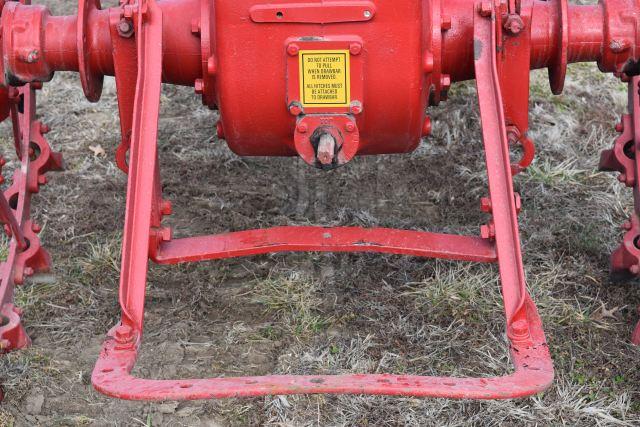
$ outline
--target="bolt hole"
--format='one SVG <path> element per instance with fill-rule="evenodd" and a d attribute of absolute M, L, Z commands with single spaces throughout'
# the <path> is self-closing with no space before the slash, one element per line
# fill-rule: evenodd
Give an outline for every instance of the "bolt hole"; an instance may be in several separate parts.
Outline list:
<path fill-rule="evenodd" d="M 630 159 L 635 159 L 634 141 L 628 141 L 624 146 L 623 151 L 626 157 Z"/>
<path fill-rule="evenodd" d="M 282 19 L 284 16 L 284 15 L 282 11 L 278 11 L 277 13 L 276 11 L 276 16 L 278 19 Z"/>
<path fill-rule="evenodd" d="M 113 372 L 114 369 L 112 368 L 105 368 L 100 371 L 103 373 L 108 373 Z"/>
<path fill-rule="evenodd" d="M 20 194 L 16 193 L 9 197 L 8 203 L 13 210 L 16 210 L 18 206 L 19 195 Z"/>
<path fill-rule="evenodd" d="M 193 386 L 190 384 L 181 384 L 180 387 L 181 388 L 185 389 L 190 388 Z"/>
<path fill-rule="evenodd" d="M 32 162 L 36 160 L 40 155 L 41 154 L 41 150 L 39 145 L 31 141 L 30 146 L 30 159 Z"/>

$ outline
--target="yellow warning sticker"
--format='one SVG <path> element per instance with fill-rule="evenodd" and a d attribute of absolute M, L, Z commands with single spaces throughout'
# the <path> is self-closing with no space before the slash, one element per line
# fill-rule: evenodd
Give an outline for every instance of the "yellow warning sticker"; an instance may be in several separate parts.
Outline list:
<path fill-rule="evenodd" d="M 300 89 L 302 105 L 308 107 L 341 107 L 350 106 L 350 55 L 349 50 L 301 50 L 299 54 L 300 70 Z"/>

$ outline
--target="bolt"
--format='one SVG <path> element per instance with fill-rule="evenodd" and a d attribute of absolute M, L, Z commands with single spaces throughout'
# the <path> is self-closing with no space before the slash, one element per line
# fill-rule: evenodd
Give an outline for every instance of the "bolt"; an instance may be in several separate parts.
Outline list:
<path fill-rule="evenodd" d="M 629 269 L 629 270 L 632 274 L 637 275 L 640 273 L 640 265 L 636 264 L 637 265 L 632 265 Z"/>
<path fill-rule="evenodd" d="M 618 181 L 622 183 L 626 183 L 627 181 L 627 175 L 623 173 L 622 173 L 617 177 Z"/>
<path fill-rule="evenodd" d="M 515 207 L 517 214 L 521 214 L 520 213 L 522 210 L 522 202 L 521 197 L 519 193 L 515 193 L 514 197 L 514 201 Z"/>
<path fill-rule="evenodd" d="M 287 49 L 287 53 L 291 56 L 295 56 L 297 55 L 299 51 L 299 47 L 297 44 L 293 43 L 292 43 L 288 45 Z"/>
<path fill-rule="evenodd" d="M 31 87 L 35 90 L 41 90 L 43 87 L 43 82 L 37 81 L 35 81 L 31 83 Z"/>
<path fill-rule="evenodd" d="M 612 52 L 617 54 L 622 53 L 629 49 L 631 46 L 630 42 L 626 39 L 613 39 L 610 43 L 609 47 Z"/>
<path fill-rule="evenodd" d="M 625 221 L 622 225 L 622 229 L 628 231 L 632 229 L 632 222 L 630 221 Z"/>
<path fill-rule="evenodd" d="M 447 90 L 450 88 L 451 84 L 451 79 L 450 75 L 445 74 L 441 76 L 441 87 L 443 90 Z"/>
<path fill-rule="evenodd" d="M 492 222 L 488 224 L 484 225 L 481 226 L 481 236 L 482 238 L 487 240 L 494 239 L 496 234 L 495 231 L 495 226 Z"/>
<path fill-rule="evenodd" d="M 191 22 L 191 31 L 193 35 L 199 36 L 201 31 L 201 27 L 200 22 L 198 19 L 193 19 Z"/>
<path fill-rule="evenodd" d="M 24 275 L 27 276 L 31 276 L 35 273 L 33 268 L 31 267 L 25 267 L 23 271 Z"/>
<path fill-rule="evenodd" d="M 195 93 L 200 95 L 204 93 L 204 81 L 201 79 L 196 79 L 194 83 Z"/>
<path fill-rule="evenodd" d="M 162 200 L 160 204 L 160 210 L 162 215 L 171 215 L 172 213 L 172 205 L 171 201 L 167 200 Z"/>
<path fill-rule="evenodd" d="M 40 58 L 40 55 L 38 50 L 31 50 L 33 51 L 29 51 L 24 59 L 25 62 L 29 63 L 33 63 L 37 62 Z"/>
<path fill-rule="evenodd" d="M 528 339 L 530 335 L 529 330 L 528 323 L 524 320 L 518 320 L 511 325 L 509 335 L 512 340 L 517 341 L 522 341 Z"/>
<path fill-rule="evenodd" d="M 43 185 L 47 184 L 48 180 L 46 176 L 44 175 L 39 175 L 38 178 L 38 183 L 39 185 Z"/>
<path fill-rule="evenodd" d="M 45 134 L 49 133 L 51 129 L 50 128 L 49 126 L 43 123 L 41 123 L 40 126 L 40 132 L 41 134 Z"/>
<path fill-rule="evenodd" d="M 524 23 L 522 19 L 519 15 L 515 14 L 510 14 L 507 18 L 504 24 L 504 29 L 514 35 L 519 34 L 524 28 Z"/>
<path fill-rule="evenodd" d="M 351 54 L 354 55 L 358 55 L 361 53 L 362 49 L 362 45 L 359 43 L 352 43 L 349 49 Z"/>
<path fill-rule="evenodd" d="M 24 310 L 20 307 L 14 306 L 13 309 L 14 313 L 19 316 L 22 316 L 24 312 Z"/>
<path fill-rule="evenodd" d="M 479 8 L 479 12 L 481 16 L 485 17 L 489 17 L 492 15 L 493 11 L 493 6 L 491 1 L 484 1 L 480 4 Z"/>
<path fill-rule="evenodd" d="M 115 338 L 118 343 L 123 344 L 130 343 L 133 339 L 133 331 L 131 327 L 126 325 L 121 325 L 116 328 L 115 334 Z"/>
<path fill-rule="evenodd" d="M 121 19 L 118 24 L 117 26 L 117 30 L 119 35 L 124 38 L 129 38 L 133 35 L 134 31 L 134 29 L 132 21 L 128 19 Z"/>
<path fill-rule="evenodd" d="M 452 27 L 452 21 L 450 16 L 446 15 L 442 15 L 441 24 L 441 30 L 443 31 L 447 31 L 451 29 Z"/>
<path fill-rule="evenodd" d="M 430 117 L 426 116 L 423 124 L 422 133 L 422 137 L 427 137 L 431 135 L 432 129 L 432 122 Z"/>
<path fill-rule="evenodd" d="M 217 136 L 219 139 L 223 139 L 225 138 L 223 126 L 221 120 L 219 120 L 216 126 L 216 132 Z"/>
<path fill-rule="evenodd" d="M 487 213 L 491 213 L 492 211 L 492 204 L 491 199 L 487 197 L 483 197 L 480 201 L 481 211 Z"/>
<path fill-rule="evenodd" d="M 432 72 L 433 72 L 434 66 L 434 56 L 432 52 L 427 50 L 424 56 L 424 61 L 423 65 L 424 69 L 424 72 L 428 74 Z"/>
<path fill-rule="evenodd" d="M 298 101 L 293 101 L 289 106 L 289 110 L 292 115 L 297 116 L 298 116 L 304 113 L 304 111 L 301 105 Z"/>
<path fill-rule="evenodd" d="M 34 222 L 31 227 L 33 232 L 36 233 L 36 234 L 41 232 L 42 228 L 40 225 Z"/>
<path fill-rule="evenodd" d="M 334 158 L 336 142 L 333 136 L 329 133 L 325 133 L 321 135 L 318 145 L 317 153 L 317 157 L 319 161 L 322 165 L 332 165 Z"/>
<path fill-rule="evenodd" d="M 135 11 L 135 6 L 130 4 L 128 4 L 123 7 L 123 15 L 124 17 L 129 19 L 133 18 Z"/>
<path fill-rule="evenodd" d="M 306 123 L 302 122 L 300 122 L 297 126 L 297 131 L 302 134 L 307 133 L 308 129 L 308 125 Z"/>
<path fill-rule="evenodd" d="M 616 123 L 615 128 L 615 130 L 619 133 L 623 133 L 624 131 L 624 122 L 622 121 L 618 123 Z"/>
<path fill-rule="evenodd" d="M 372 12 L 370 10 L 366 10 L 363 12 L 363 16 L 368 19 L 370 19 L 372 16 Z"/>
<path fill-rule="evenodd" d="M 207 68 L 208 74 L 214 76 L 217 72 L 217 64 L 216 60 L 214 56 L 212 56 L 208 58 L 207 64 Z"/>
<path fill-rule="evenodd" d="M 352 114 L 357 114 L 355 115 L 362 113 L 363 107 L 362 108 L 362 103 L 359 101 L 352 101 L 350 105 L 350 110 Z"/>
<path fill-rule="evenodd" d="M 345 126 L 346 131 L 350 133 L 354 132 L 356 128 L 356 125 L 352 122 L 350 121 L 346 123 Z"/>

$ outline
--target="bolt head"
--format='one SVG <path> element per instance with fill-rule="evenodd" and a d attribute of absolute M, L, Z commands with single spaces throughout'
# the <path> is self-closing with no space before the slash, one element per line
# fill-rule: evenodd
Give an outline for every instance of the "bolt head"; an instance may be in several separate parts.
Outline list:
<path fill-rule="evenodd" d="M 131 327 L 126 325 L 121 325 L 116 328 L 115 335 L 117 342 L 122 343 L 126 343 L 130 342 L 133 338 L 133 331 Z"/>
<path fill-rule="evenodd" d="M 301 115 L 304 112 L 302 107 L 299 102 L 292 102 L 289 107 L 289 110 L 292 115 L 297 116 Z"/>
<path fill-rule="evenodd" d="M 615 129 L 618 133 L 620 133 L 624 132 L 624 123 L 622 122 L 620 122 L 616 124 Z"/>
<path fill-rule="evenodd" d="M 527 339 L 530 335 L 528 326 L 525 320 L 518 320 L 511 325 L 510 330 L 510 334 L 509 334 L 512 339 L 520 340 Z"/>
<path fill-rule="evenodd" d="M 362 49 L 362 45 L 359 43 L 352 43 L 349 49 L 351 54 L 354 55 L 358 55 L 361 53 Z"/>
<path fill-rule="evenodd" d="M 482 1 L 479 7 L 479 12 L 481 16 L 486 17 L 490 17 L 492 14 L 493 10 L 493 6 L 491 1 Z"/>
<path fill-rule="evenodd" d="M 352 101 L 350 105 L 350 112 L 353 114 L 357 114 L 355 115 L 362 113 L 363 109 L 362 104 L 360 101 Z"/>
<path fill-rule="evenodd" d="M 299 51 L 300 50 L 298 45 L 294 43 L 290 43 L 287 48 L 287 52 L 290 56 L 294 56 L 298 55 Z"/>
<path fill-rule="evenodd" d="M 510 14 L 507 18 L 504 25 L 505 30 L 509 32 L 514 35 L 519 34 L 524 28 L 524 23 L 522 19 L 519 15 L 515 14 Z"/>
<path fill-rule="evenodd" d="M 196 79 L 194 83 L 195 93 L 198 94 L 203 94 L 204 92 L 204 81 L 201 79 Z"/>
<path fill-rule="evenodd" d="M 132 18 L 135 12 L 135 8 L 134 5 L 128 4 L 129 5 L 125 5 L 123 9 L 123 16 L 126 18 Z"/>
<path fill-rule="evenodd" d="M 451 17 L 447 15 L 443 15 L 442 17 L 441 24 L 441 28 L 443 31 L 447 31 L 451 29 L 452 27 L 452 22 Z"/>
<path fill-rule="evenodd" d="M 216 126 L 216 133 L 218 138 L 220 139 L 224 139 L 225 135 L 224 134 L 224 129 L 221 121 L 218 121 L 217 125 Z"/>
<path fill-rule="evenodd" d="M 492 204 L 491 199 L 487 197 L 482 197 L 480 203 L 481 211 L 487 213 L 491 213 L 492 209 Z"/>
<path fill-rule="evenodd" d="M 635 264 L 637 265 L 632 265 L 629 269 L 629 270 L 632 274 L 637 275 L 640 273 L 640 265 Z"/>
<path fill-rule="evenodd" d="M 200 35 L 201 29 L 201 25 L 199 19 L 193 19 L 191 22 L 191 30 L 192 34 L 196 35 Z"/>
<path fill-rule="evenodd" d="M 423 64 L 424 72 L 428 74 L 433 72 L 435 63 L 434 60 L 434 56 L 432 52 L 427 50 L 424 56 L 424 62 Z"/>
<path fill-rule="evenodd" d="M 426 115 L 422 130 L 422 135 L 423 137 L 427 137 L 431 135 L 432 129 L 432 121 L 430 117 Z"/>
<path fill-rule="evenodd" d="M 356 125 L 352 122 L 347 122 L 345 126 L 346 131 L 350 133 L 355 131 L 356 127 Z"/>
<path fill-rule="evenodd" d="M 297 130 L 299 133 L 303 133 L 303 134 L 308 132 L 308 125 L 305 123 L 302 122 L 297 125 Z"/>
<path fill-rule="evenodd" d="M 171 215 L 172 213 L 172 205 L 171 201 L 167 200 L 162 200 L 160 208 L 162 215 Z"/>
<path fill-rule="evenodd" d="M 207 63 L 207 70 L 208 74 L 214 76 L 217 72 L 217 62 L 215 57 L 213 56 L 212 56 L 208 58 Z"/>

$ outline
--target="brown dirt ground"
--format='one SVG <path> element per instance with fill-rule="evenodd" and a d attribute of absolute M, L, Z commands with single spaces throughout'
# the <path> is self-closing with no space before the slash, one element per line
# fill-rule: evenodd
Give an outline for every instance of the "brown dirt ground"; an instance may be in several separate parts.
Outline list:
<path fill-rule="evenodd" d="M 533 137 L 540 151 L 534 166 L 515 181 L 525 203 L 521 218 L 528 283 L 543 318 L 558 376 L 551 390 L 531 398 L 503 403 L 348 396 L 298 396 L 195 402 L 136 403 L 109 399 L 91 390 L 90 374 L 106 332 L 118 319 L 117 286 L 126 180 L 112 162 L 118 134 L 114 84 L 108 79 L 101 104 L 86 103 L 76 75 L 60 74 L 41 93 L 38 112 L 53 129 L 48 140 L 65 155 L 67 170 L 50 176 L 50 183 L 37 198 L 35 216 L 45 226 L 42 237 L 54 258 L 54 277 L 21 288 L 17 296 L 33 346 L 0 358 L 0 371 L 7 397 L 0 409 L 0 425 L 560 425 L 638 425 L 640 421 L 640 351 L 628 342 L 640 297 L 637 283 L 611 284 L 608 277 L 608 255 L 621 239 L 619 226 L 631 211 L 630 194 L 611 175 L 597 172 L 598 152 L 609 147 L 615 135 L 613 125 L 624 108 L 626 88 L 589 65 L 572 66 L 565 95 L 553 98 L 547 88 L 546 72 L 534 72 L 531 103 Z M 487 376 L 509 371 L 498 282 L 495 268 L 394 256 L 311 254 L 286 254 L 167 268 L 152 266 L 148 289 L 145 339 L 136 374 L 157 378 L 199 377 L 241 374 L 383 372 Z M 474 89 L 470 83 L 455 86 L 448 103 L 433 110 L 434 134 L 412 155 L 360 158 L 338 172 L 324 173 L 312 170 L 296 159 L 238 158 L 213 136 L 217 114 L 204 109 L 188 88 L 165 87 L 160 140 L 165 195 L 174 202 L 174 214 L 168 221 L 180 236 L 289 224 L 363 225 L 474 233 L 486 218 L 478 209 L 478 199 L 487 193 Z M 9 150 L 9 128 L 4 123 L 1 136 L 5 152 Z M 73 2 L 55 2 L 54 11 L 71 11 Z M 106 157 L 93 155 L 96 145 L 106 150 Z"/>

